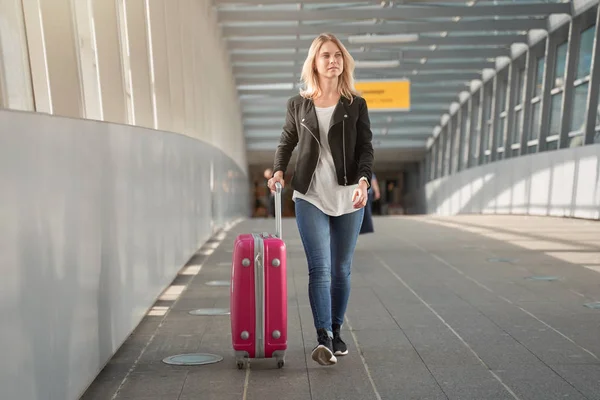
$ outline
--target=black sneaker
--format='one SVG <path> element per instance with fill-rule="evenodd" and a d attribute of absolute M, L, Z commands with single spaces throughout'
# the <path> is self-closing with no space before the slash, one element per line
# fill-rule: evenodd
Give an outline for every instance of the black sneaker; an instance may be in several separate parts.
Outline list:
<path fill-rule="evenodd" d="M 332 346 L 334 355 L 339 356 L 347 355 L 348 353 L 347 345 L 345 343 L 341 338 L 340 334 L 341 326 L 334 323 L 333 327 L 333 335 Z"/>
<path fill-rule="evenodd" d="M 328 335 L 326 330 L 322 328 L 317 330 L 318 338 L 318 345 L 313 349 L 312 354 L 312 359 L 321 365 L 332 365 L 337 363 L 337 359 L 333 352 L 332 343 L 332 339 Z"/>

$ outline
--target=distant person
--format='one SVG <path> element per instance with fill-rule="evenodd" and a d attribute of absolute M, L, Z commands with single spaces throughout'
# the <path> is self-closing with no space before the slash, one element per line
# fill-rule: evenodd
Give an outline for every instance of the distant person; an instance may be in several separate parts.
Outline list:
<path fill-rule="evenodd" d="M 372 174 L 371 186 L 368 191 L 368 199 L 367 204 L 365 208 L 363 221 L 361 227 L 360 234 L 373 233 L 374 231 L 374 227 L 372 217 L 372 210 L 373 202 L 378 200 L 380 197 L 380 191 L 377 179 L 375 173 Z"/>
<path fill-rule="evenodd" d="M 372 134 L 366 101 L 359 96 L 354 86 L 354 60 L 340 41 L 332 34 L 321 34 L 312 42 L 301 73 L 305 89 L 287 101 L 287 115 L 274 160 L 274 174 L 268 184 L 273 192 L 277 181 L 284 185 L 284 175 L 294 148 L 298 148 L 297 162 L 292 181 L 296 220 L 307 259 L 309 280 L 308 291 L 318 342 L 311 355 L 312 359 L 323 366 L 337 364 L 337 356 L 349 354 L 340 334 L 350 293 L 351 266 L 367 200 L 373 160 Z"/>

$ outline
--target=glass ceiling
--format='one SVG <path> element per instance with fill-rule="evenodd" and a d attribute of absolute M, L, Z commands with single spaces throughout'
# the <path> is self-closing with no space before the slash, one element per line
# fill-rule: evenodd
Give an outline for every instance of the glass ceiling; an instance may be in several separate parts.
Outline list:
<path fill-rule="evenodd" d="M 298 88 L 301 67 L 313 38 L 323 31 L 333 32 L 342 41 L 357 62 L 355 73 L 357 80 L 408 78 L 412 80 L 411 93 L 413 110 L 422 109 L 433 101 L 457 102 L 460 91 L 468 90 L 474 80 L 482 80 L 483 70 L 495 67 L 498 57 L 510 57 L 513 43 L 527 43 L 530 29 L 546 29 L 548 16 L 554 13 L 570 14 L 572 8 L 569 1 L 557 0 L 404 0 L 402 4 L 388 1 L 324 2 L 313 0 L 302 3 L 291 3 L 281 0 L 250 0 L 244 4 L 236 4 L 229 0 L 213 0 L 217 9 L 220 26 L 228 47 L 229 55 L 240 96 L 247 99 L 256 96 L 253 101 L 242 103 L 242 107 L 257 106 L 283 115 L 286 98 Z M 411 33 L 414 39 L 398 38 L 398 42 L 377 42 L 378 37 Z M 444 112 L 440 111 L 439 115 L 423 116 L 424 120 L 435 126 Z M 377 122 L 377 129 L 389 128 L 388 122 Z M 398 62 L 390 68 L 390 61 Z M 403 118 L 411 114 L 402 112 Z"/>

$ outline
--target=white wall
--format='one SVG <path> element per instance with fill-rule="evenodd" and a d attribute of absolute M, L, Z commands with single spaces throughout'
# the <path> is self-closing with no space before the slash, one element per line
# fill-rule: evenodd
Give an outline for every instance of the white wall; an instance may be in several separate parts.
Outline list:
<path fill-rule="evenodd" d="M 426 204 L 425 212 L 429 214 L 450 215 L 469 213 L 498 214 L 521 214 L 600 219 L 600 144 L 539 153 L 500 161 L 466 170 L 459 173 L 429 182 L 421 193 L 421 198 Z"/>
<path fill-rule="evenodd" d="M 210 0 L 0 0 L 0 355 L 0 399 L 40 400 L 69 400 L 78 398 L 199 246 L 218 228 L 249 214 L 246 150 L 237 95 L 228 56 Z"/>
<path fill-rule="evenodd" d="M 12 111 L 0 111 L 0 312 L 0 399 L 49 400 L 77 399 L 140 321 L 162 290 L 168 286 L 178 271 L 211 234 L 213 223 L 219 226 L 248 215 L 247 179 L 236 163 L 213 146 L 183 135 L 129 126 Z M 210 179 L 211 163 L 216 173 L 212 193 Z"/>

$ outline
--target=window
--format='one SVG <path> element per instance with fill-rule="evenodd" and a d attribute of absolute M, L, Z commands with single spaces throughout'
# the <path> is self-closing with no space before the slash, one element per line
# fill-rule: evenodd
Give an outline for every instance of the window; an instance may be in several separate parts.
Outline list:
<path fill-rule="evenodd" d="M 479 145 L 480 131 L 479 127 L 480 105 L 480 95 L 479 91 L 472 95 L 471 100 L 471 112 L 470 119 L 471 127 L 469 150 L 470 158 L 469 167 L 478 166 L 479 150 Z"/>
<path fill-rule="evenodd" d="M 492 114 L 493 92 L 493 88 L 492 81 L 490 81 L 484 85 L 483 115 L 483 131 L 482 133 L 484 157 L 483 158 L 483 164 L 487 164 L 491 159 L 491 150 L 492 142 L 491 144 L 492 124 L 493 118 Z"/>
<path fill-rule="evenodd" d="M 574 81 L 572 116 L 569 137 L 569 147 L 573 147 L 584 144 L 582 139 L 587 109 L 587 99 L 589 90 L 591 62 L 593 52 L 595 29 L 595 25 L 583 30 L 581 34 L 577 65 L 577 74 Z"/>
<path fill-rule="evenodd" d="M 463 170 L 467 168 L 468 157 L 469 147 L 469 136 L 468 131 L 469 127 L 468 120 L 469 116 L 468 109 L 468 103 L 466 103 L 461 107 L 460 114 L 460 135 L 461 139 L 460 141 L 461 147 L 461 163 L 459 166 L 459 170 Z"/>
<path fill-rule="evenodd" d="M 543 87 L 544 70 L 545 58 L 544 56 L 537 58 L 537 63 L 535 77 L 535 82 L 536 84 L 533 93 L 533 97 L 537 97 L 541 96 Z"/>
<path fill-rule="evenodd" d="M 444 167 L 443 165 L 444 176 L 451 175 L 451 164 L 450 164 L 452 148 L 451 145 L 452 142 L 451 137 L 452 132 L 450 128 L 451 126 L 449 121 L 443 131 L 444 143 Z"/>
<path fill-rule="evenodd" d="M 528 132 L 528 140 L 527 147 L 528 145 L 527 153 L 535 153 L 536 151 L 537 142 L 539 138 L 540 130 L 541 107 L 541 103 L 538 99 L 538 101 L 532 105 L 531 114 L 531 128 Z"/>
<path fill-rule="evenodd" d="M 497 98 L 498 102 L 497 101 L 498 112 L 496 113 L 498 117 L 495 124 L 494 131 L 494 145 L 496 148 L 496 153 L 497 159 L 503 159 L 504 157 L 506 137 L 505 129 L 507 114 L 507 107 L 508 75 L 508 68 L 504 71 L 499 73 L 497 77 L 498 82 L 497 86 L 498 94 Z"/>
<path fill-rule="evenodd" d="M 460 132 L 458 128 L 458 113 L 456 113 L 451 120 L 450 124 L 451 132 L 452 132 L 451 139 L 452 152 L 451 153 L 451 166 L 450 173 L 453 174 L 458 171 L 458 166 L 460 147 L 459 149 L 460 141 Z"/>
<path fill-rule="evenodd" d="M 517 72 L 517 84 L 515 92 L 515 104 L 517 105 L 522 104 L 523 99 L 524 95 L 525 85 L 525 68 L 519 68 Z"/>
<path fill-rule="evenodd" d="M 438 137 L 437 156 L 437 170 L 436 177 L 439 178 L 443 177 L 443 159 L 442 159 L 444 152 L 444 129 L 442 129 Z"/>
<path fill-rule="evenodd" d="M 568 47 L 568 42 L 565 42 L 557 47 L 556 61 L 555 65 L 554 78 L 554 88 L 562 88 L 564 85 L 564 78 L 566 67 L 566 59 Z"/>
<path fill-rule="evenodd" d="M 553 76 L 550 103 L 550 110 L 548 131 L 546 134 L 547 150 L 556 149 L 558 146 L 558 141 L 560 137 L 561 123 L 561 110 L 564 87 L 564 79 L 566 67 L 566 60 L 568 47 L 568 43 L 566 40 L 556 48 L 556 57 Z"/>
<path fill-rule="evenodd" d="M 522 135 L 523 129 L 523 111 L 522 107 L 515 111 L 513 133 L 513 138 L 511 148 L 511 157 L 515 157 L 520 154 L 521 142 Z"/>
<path fill-rule="evenodd" d="M 525 77 L 526 71 L 524 67 L 519 67 L 516 73 L 517 75 L 517 80 L 514 93 L 515 97 L 514 102 L 515 105 L 514 110 L 514 117 L 512 122 L 513 126 L 509 127 L 510 141 L 510 151 L 511 157 L 515 157 L 519 155 L 521 146 L 523 114 L 523 104 L 525 88 Z M 520 61 L 515 61 L 516 63 Z"/>
<path fill-rule="evenodd" d="M 436 178 L 436 174 L 437 146 L 437 140 L 434 139 L 434 142 L 431 148 L 431 152 L 429 162 L 430 160 L 429 172 L 428 170 L 429 179 L 430 181 L 435 179 Z"/>
<path fill-rule="evenodd" d="M 529 128 L 527 131 L 527 145 L 526 149 L 523 149 L 523 154 L 529 154 L 537 152 L 537 146 L 539 141 L 541 118 L 541 104 L 543 84 L 545 60 L 545 56 L 540 56 L 536 60 L 533 83 L 534 81 L 534 84 L 531 102 L 531 111 L 530 120 L 528 124 Z M 538 50 L 543 52 L 543 47 Z"/>
<path fill-rule="evenodd" d="M 595 32 L 595 26 L 591 26 L 591 27 L 582 31 L 581 35 L 579 53 L 578 61 L 577 78 L 581 78 L 587 76 L 589 76 L 590 72 L 593 49 L 594 36 Z"/>
<path fill-rule="evenodd" d="M 547 139 L 548 142 L 559 139 L 556 136 L 560 135 L 560 120 L 562 97 L 562 93 L 553 95 L 551 99 L 550 110 L 550 118 L 549 129 Z"/>

